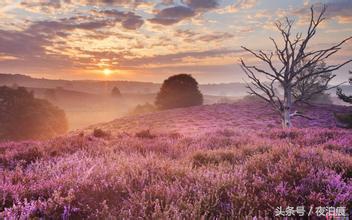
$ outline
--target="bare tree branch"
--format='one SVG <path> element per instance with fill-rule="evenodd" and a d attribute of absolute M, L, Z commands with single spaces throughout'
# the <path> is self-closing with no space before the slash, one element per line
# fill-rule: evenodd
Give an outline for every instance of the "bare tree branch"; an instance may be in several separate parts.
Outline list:
<path fill-rule="evenodd" d="M 302 114 L 301 112 L 295 111 L 295 112 L 290 114 L 291 117 L 301 117 L 311 120 L 312 120 L 314 119 L 310 117 Z"/>
<path fill-rule="evenodd" d="M 352 36 L 347 38 L 336 44 L 328 48 L 316 50 L 307 51 L 309 44 L 316 34 L 318 26 L 325 20 L 324 15 L 326 11 L 326 6 L 324 5 L 319 14 L 315 15 L 314 7 L 312 6 L 310 10 L 310 16 L 309 25 L 305 37 L 302 33 L 292 34 L 292 28 L 294 24 L 294 20 L 286 18 L 284 22 L 278 21 L 274 24 L 279 32 L 283 41 L 283 45 L 281 48 L 275 39 L 270 38 L 274 46 L 274 51 L 270 52 L 265 52 L 261 50 L 257 52 L 246 47 L 242 46 L 244 50 L 252 55 L 265 64 L 267 68 L 260 68 L 255 65 L 247 65 L 241 58 L 241 66 L 245 73 L 252 82 L 246 85 L 250 91 L 250 94 L 254 94 L 273 106 L 274 109 L 279 112 L 284 122 L 285 127 L 291 127 L 290 117 L 295 116 L 304 116 L 290 113 L 293 102 L 292 100 L 293 94 L 292 90 L 299 84 L 307 87 L 311 80 L 316 80 L 323 75 L 334 71 L 351 62 L 352 59 L 346 61 L 339 64 L 319 66 L 318 65 L 333 55 L 337 53 L 346 42 L 352 39 Z M 305 88 L 309 96 L 299 98 L 297 96 L 294 103 L 302 102 L 311 96 L 318 94 L 328 89 L 328 84 L 336 75 L 330 75 L 322 83 L 320 88 L 313 91 Z M 283 91 L 283 97 L 277 92 L 275 83 L 279 84 Z M 279 63 L 277 66 L 273 59 L 274 55 L 278 58 Z M 262 83 L 263 78 L 268 79 L 267 83 Z M 314 71 L 306 71 L 313 68 L 315 68 Z"/>

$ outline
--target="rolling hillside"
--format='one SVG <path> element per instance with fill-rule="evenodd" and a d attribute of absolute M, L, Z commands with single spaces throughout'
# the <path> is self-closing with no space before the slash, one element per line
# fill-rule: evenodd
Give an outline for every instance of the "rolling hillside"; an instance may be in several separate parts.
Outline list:
<path fill-rule="evenodd" d="M 245 217 L 274 216 L 275 209 L 280 206 L 303 206 L 307 209 L 320 206 L 326 207 L 332 205 L 351 209 L 352 193 L 352 131 L 337 128 L 332 113 L 349 111 L 348 107 L 334 106 L 317 106 L 312 109 L 305 109 L 305 113 L 315 120 L 295 119 L 293 123 L 296 127 L 289 130 L 281 130 L 279 120 L 268 107 L 261 103 L 247 100 L 231 104 L 221 104 L 179 109 L 123 118 L 107 123 L 100 124 L 43 142 L 5 142 L 0 144 L 0 196 L 2 202 L 0 206 L 0 218 L 20 218 L 111 219 L 119 218 L 132 219 L 241 219 Z"/>
<path fill-rule="evenodd" d="M 71 90 L 60 88 L 54 88 L 50 89 L 46 88 L 41 88 L 27 87 L 25 88 L 34 93 L 35 97 L 48 100 L 52 103 L 65 111 L 69 124 L 69 129 L 70 131 L 83 128 L 93 124 L 110 121 L 130 114 L 131 111 L 138 105 L 142 105 L 146 103 L 154 103 L 156 93 L 124 93 L 119 97 L 114 97 L 107 93 L 100 93 L 100 94 Z M 239 99 L 235 97 L 228 97 L 205 95 L 204 98 L 204 104 L 211 104 L 225 102 L 232 102 Z"/>
<path fill-rule="evenodd" d="M 202 133 L 219 129 L 239 129 L 264 130 L 272 128 L 281 128 L 280 119 L 271 109 L 268 105 L 260 101 L 242 100 L 231 104 L 218 104 L 198 106 L 189 108 L 183 108 L 158 112 L 139 116 L 125 117 L 106 124 L 93 125 L 91 129 L 98 127 L 106 130 L 110 130 L 115 132 L 134 131 L 138 128 L 139 130 L 148 129 L 157 132 L 178 132 L 184 134 L 196 135 Z M 295 107 L 314 120 L 310 120 L 303 118 L 293 118 L 293 125 L 298 128 L 315 127 L 332 128 L 336 127 L 334 113 L 341 113 L 349 111 L 349 107 L 330 105 L 316 105 L 311 107 L 307 106 Z"/>

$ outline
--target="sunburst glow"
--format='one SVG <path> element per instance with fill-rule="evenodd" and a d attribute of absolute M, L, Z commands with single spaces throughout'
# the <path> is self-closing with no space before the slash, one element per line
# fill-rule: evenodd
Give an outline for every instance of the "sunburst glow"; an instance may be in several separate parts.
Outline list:
<path fill-rule="evenodd" d="M 112 74 L 112 70 L 108 69 L 104 69 L 103 72 L 103 74 L 107 76 Z"/>
<path fill-rule="evenodd" d="M 21 73 L 47 78 L 52 78 L 99 80 L 103 78 L 111 80 L 146 81 L 161 82 L 170 76 L 182 73 L 192 74 L 201 83 L 216 83 L 243 82 L 244 74 L 238 62 L 241 58 L 256 65 L 258 59 L 243 51 L 241 45 L 256 50 L 262 49 L 268 51 L 274 49 L 269 36 L 279 41 L 282 37 L 273 24 L 276 20 L 282 22 L 286 16 L 296 21 L 294 33 L 305 32 L 309 21 L 310 8 L 313 4 L 318 13 L 323 5 L 327 6 L 328 19 L 322 23 L 316 39 L 312 40 L 311 48 L 319 48 L 325 45 L 331 45 L 351 35 L 352 19 L 352 0 L 284 0 L 280 1 L 260 0 L 79 0 L 75 1 L 61 0 L 0 0 L 0 72 Z M 352 40 L 344 44 L 340 52 L 330 56 L 327 62 L 335 63 L 352 57 Z M 352 68 L 350 63 L 343 68 L 334 72 L 335 77 L 331 83 L 338 84 L 349 78 L 348 71 Z M 19 48 L 19 42 L 26 42 L 26 46 Z"/>

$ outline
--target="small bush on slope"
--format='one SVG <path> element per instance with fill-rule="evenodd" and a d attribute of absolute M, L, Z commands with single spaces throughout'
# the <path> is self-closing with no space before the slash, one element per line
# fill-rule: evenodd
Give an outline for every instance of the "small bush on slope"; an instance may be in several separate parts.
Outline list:
<path fill-rule="evenodd" d="M 156 136 L 151 133 L 149 129 L 145 130 L 143 130 L 136 133 L 135 136 L 139 138 L 143 138 L 152 139 L 156 137 Z"/>
<path fill-rule="evenodd" d="M 134 109 L 132 109 L 129 113 L 129 115 L 140 115 L 150 113 L 157 111 L 156 107 L 153 105 L 147 102 L 148 103 L 142 104 L 137 105 Z"/>
<path fill-rule="evenodd" d="M 221 163 L 227 163 L 225 162 L 232 164 L 235 162 L 236 158 L 234 153 L 230 151 L 216 151 L 214 152 L 198 152 L 194 154 L 192 158 L 193 162 L 193 166 L 196 167 L 202 166 L 206 166 L 211 164 L 218 165 Z"/>
<path fill-rule="evenodd" d="M 341 127 L 350 128 L 352 128 L 352 113 L 343 114 L 339 113 L 341 114 L 335 114 L 335 116 L 337 120 Z"/>
<path fill-rule="evenodd" d="M 111 134 L 108 132 L 98 128 L 95 128 L 93 131 L 93 136 L 99 138 L 106 138 L 110 136 Z"/>

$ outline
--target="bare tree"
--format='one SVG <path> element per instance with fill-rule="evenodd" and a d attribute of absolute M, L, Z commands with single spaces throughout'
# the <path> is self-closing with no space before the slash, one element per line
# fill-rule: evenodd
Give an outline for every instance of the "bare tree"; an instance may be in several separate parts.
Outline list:
<path fill-rule="evenodd" d="M 352 61 L 352 59 L 340 64 L 320 66 L 314 71 L 307 74 L 299 75 L 304 71 L 306 71 L 320 63 L 325 61 L 329 57 L 339 51 L 344 43 L 352 38 L 352 37 L 347 38 L 340 42 L 326 49 L 309 50 L 309 44 L 315 35 L 318 27 L 325 19 L 324 15 L 326 11 L 325 5 L 317 17 L 315 17 L 313 5 L 311 9 L 309 26 L 305 37 L 301 32 L 293 36 L 291 32 L 294 22 L 287 17 L 284 23 L 277 21 L 275 24 L 282 37 L 283 42 L 283 46 L 280 47 L 276 40 L 270 38 L 276 50 L 269 52 L 265 52 L 261 50 L 257 52 L 242 46 L 242 48 L 264 63 L 269 70 L 253 65 L 246 64 L 242 59 L 240 60 L 242 68 L 251 81 L 247 86 L 250 91 L 249 93 L 258 96 L 267 102 L 280 114 L 283 123 L 283 127 L 287 128 L 291 127 L 291 117 L 298 116 L 306 117 L 297 112 L 291 112 L 293 102 L 292 97 L 292 90 L 297 84 L 310 77 L 323 74 L 334 71 Z M 276 86 L 277 82 L 283 90 L 283 98 L 278 91 Z M 269 81 L 266 82 L 261 79 L 265 77 Z M 264 77 L 260 78 L 260 75 Z"/>

